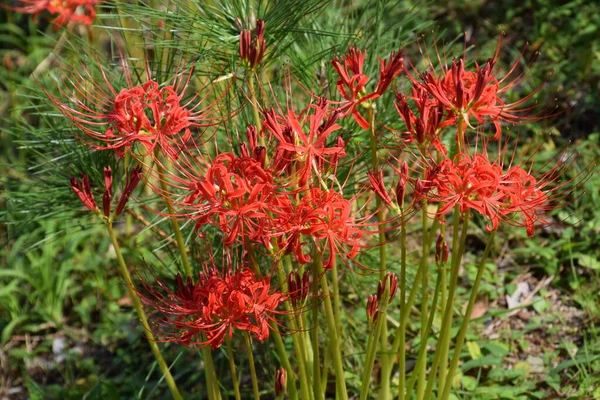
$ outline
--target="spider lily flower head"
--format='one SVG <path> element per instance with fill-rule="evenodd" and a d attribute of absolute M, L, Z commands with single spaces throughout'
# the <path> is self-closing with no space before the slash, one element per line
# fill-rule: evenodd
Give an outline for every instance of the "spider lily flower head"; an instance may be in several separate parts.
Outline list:
<path fill-rule="evenodd" d="M 293 252 L 298 262 L 303 264 L 311 261 L 311 257 L 304 252 L 303 246 L 309 242 L 305 241 L 310 238 L 315 242 L 324 258 L 323 265 L 325 269 L 331 269 L 338 254 L 342 254 L 345 258 L 351 259 L 355 257 L 361 247 L 361 240 L 365 233 L 361 226 L 354 218 L 351 202 L 337 192 L 331 190 L 325 191 L 318 188 L 311 188 L 303 194 L 302 199 L 281 215 L 275 235 L 279 235 L 279 247 L 289 252 Z"/>
<path fill-rule="evenodd" d="M 177 159 L 192 137 L 191 128 L 215 125 L 216 118 L 210 117 L 217 104 L 200 107 L 204 99 L 198 99 L 201 91 L 188 100 L 183 100 L 194 69 L 185 73 L 180 70 L 171 84 L 162 85 L 151 78 L 151 73 L 148 65 L 146 74 L 149 78 L 141 84 L 137 85 L 133 83 L 131 72 L 125 61 L 122 60 L 123 75 L 127 86 L 119 90 L 102 66 L 98 66 L 102 79 L 97 79 L 94 72 L 83 65 L 81 71 L 64 74 L 62 85 L 58 87 L 61 99 L 48 92 L 46 94 L 57 109 L 86 134 L 80 138 L 88 147 L 98 150 L 112 150 L 121 158 L 127 153 L 141 157 L 151 154 L 158 149 L 163 154 L 173 160 Z"/>
<path fill-rule="evenodd" d="M 277 140 L 276 166 L 275 170 L 278 172 L 277 168 L 287 169 L 291 165 L 295 166 L 299 187 L 305 187 L 312 177 L 320 178 L 322 174 L 328 167 L 335 168 L 339 159 L 346 156 L 343 140 L 337 140 L 334 146 L 327 147 L 327 142 L 330 135 L 341 128 L 336 122 L 340 114 L 336 111 L 330 112 L 328 101 L 320 101 L 319 104 L 311 104 L 298 115 L 291 108 L 285 117 L 277 116 L 274 111 L 266 112 L 264 124 L 269 133 Z"/>
<path fill-rule="evenodd" d="M 111 215 L 111 204 L 113 196 L 113 177 L 111 168 L 107 165 L 103 170 L 105 189 L 102 198 L 102 212 L 98 207 L 94 198 L 91 187 L 88 174 L 83 173 L 80 181 L 73 176 L 70 180 L 71 188 L 85 206 L 91 211 L 98 214 L 102 213 L 108 219 Z M 140 167 L 136 167 L 128 175 L 124 189 L 119 199 L 117 207 L 115 211 L 115 215 L 119 215 L 123 210 L 133 191 L 141 179 L 142 171 Z"/>
<path fill-rule="evenodd" d="M 256 20 L 256 27 L 253 36 L 251 31 L 246 29 L 242 30 L 240 37 L 239 56 L 247 64 L 249 69 L 254 69 L 261 64 L 266 48 L 266 42 L 264 38 L 265 28 L 264 20 Z"/>
<path fill-rule="evenodd" d="M 244 268 L 233 271 L 220 272 L 213 264 L 200 273 L 195 283 L 189 277 L 186 282 L 179 274 L 176 280 L 176 288 L 172 290 L 158 280 L 154 287 L 147 283 L 143 283 L 147 293 L 140 296 L 148 308 L 155 313 L 159 321 L 156 326 L 156 336 L 158 340 L 177 343 L 188 346 L 209 346 L 213 349 L 219 348 L 226 337 L 232 338 L 236 331 L 248 332 L 261 342 L 269 338 L 269 322 L 273 320 L 278 306 L 285 298 L 283 294 L 273 289 L 268 278 L 259 278 L 251 270 Z"/>
<path fill-rule="evenodd" d="M 407 73 L 414 85 L 421 87 L 443 105 L 449 115 L 442 125 L 446 126 L 464 123 L 470 126 L 474 119 L 479 124 L 491 121 L 495 127 L 494 141 L 500 138 L 502 123 L 514 124 L 539 120 L 550 116 L 544 111 L 531 116 L 531 111 L 539 107 L 526 105 L 543 86 L 538 87 L 529 94 L 512 103 L 505 102 L 502 97 L 525 80 L 528 75 L 524 72 L 518 72 L 518 66 L 523 57 L 525 49 L 503 77 L 499 77 L 495 68 L 501 48 L 502 40 L 501 35 L 494 56 L 486 61 L 482 66 L 475 62 L 475 70 L 466 70 L 465 59 L 453 60 L 450 69 L 443 63 L 441 74 L 437 74 L 432 69 L 422 74 L 422 80 L 418 81 Z"/>
<path fill-rule="evenodd" d="M 278 194 L 271 170 L 263 167 L 264 163 L 250 156 L 237 156 L 231 153 L 221 153 L 213 159 L 203 171 L 195 171 L 191 164 L 178 164 L 177 169 L 183 176 L 173 178 L 176 186 L 184 189 L 188 194 L 180 203 L 185 215 L 195 221 L 197 230 L 208 224 L 218 227 L 224 234 L 224 245 L 229 246 L 238 241 L 246 246 L 248 240 L 270 246 L 266 232 L 272 224 L 271 214 L 276 214 L 282 197 Z M 171 196 L 170 192 L 164 195 Z"/>
<path fill-rule="evenodd" d="M 560 181 L 569 163 L 560 161 L 546 173 L 538 174 L 518 165 L 504 166 L 501 156 L 490 162 L 484 145 L 483 152 L 471 156 L 459 153 L 452 160 L 444 159 L 427 180 L 427 190 L 423 191 L 423 195 L 428 201 L 442 204 L 435 215 L 440 220 L 456 206 L 462 214 L 472 210 L 485 217 L 490 222 L 485 226 L 488 231 L 496 230 L 502 221 L 508 223 L 525 227 L 529 236 L 534 236 L 534 226 L 547 223 L 545 213 L 550 210 L 559 206 L 568 195 L 585 181 L 586 176 Z"/>
<path fill-rule="evenodd" d="M 47 11 L 53 17 L 52 26 L 56 30 L 65 25 L 70 24 L 81 24 L 89 26 L 93 23 L 96 15 L 96 6 L 100 4 L 100 0 L 19 0 L 20 6 L 12 8 L 13 11 L 30 14 L 35 18 L 40 14 Z"/>

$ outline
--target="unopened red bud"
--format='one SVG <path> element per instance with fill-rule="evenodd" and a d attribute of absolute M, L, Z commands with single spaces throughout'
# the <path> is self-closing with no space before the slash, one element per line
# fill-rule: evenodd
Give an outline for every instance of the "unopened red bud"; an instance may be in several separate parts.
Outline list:
<path fill-rule="evenodd" d="M 70 179 L 71 187 L 82 203 L 91 211 L 96 211 L 98 208 L 92 193 L 88 175 L 82 173 L 82 179 L 80 181 L 73 177 Z"/>
<path fill-rule="evenodd" d="M 376 322 L 378 314 L 379 309 L 378 308 L 378 299 L 377 295 L 370 295 L 368 298 L 367 305 L 366 309 L 367 315 L 372 322 Z"/>
<path fill-rule="evenodd" d="M 118 215 L 122 212 L 128 200 L 141 179 L 142 177 L 142 167 L 135 167 L 131 172 L 128 178 L 124 189 L 114 214 Z"/>
<path fill-rule="evenodd" d="M 240 143 L 239 148 L 240 146 L 240 153 L 242 157 L 249 157 L 250 155 L 248 151 L 248 149 L 245 143 Z"/>
<path fill-rule="evenodd" d="M 254 151 L 257 145 L 257 131 L 256 127 L 252 125 L 248 125 L 246 129 L 246 133 L 249 145 L 250 145 L 250 150 Z"/>
<path fill-rule="evenodd" d="M 398 279 L 395 274 L 388 273 L 389 289 L 389 299 L 388 303 L 392 302 L 397 292 L 398 288 Z"/>
<path fill-rule="evenodd" d="M 276 371 L 275 378 L 275 394 L 277 397 L 281 396 L 284 392 L 286 387 L 287 375 L 286 371 L 284 368 L 280 368 L 280 369 Z"/>
<path fill-rule="evenodd" d="M 103 171 L 104 178 L 105 184 L 105 190 L 102 201 L 103 205 L 103 211 L 105 216 L 108 217 L 110 216 L 110 208 L 112 197 L 112 172 L 110 167 L 106 166 Z"/>
<path fill-rule="evenodd" d="M 437 239 L 436 244 L 436 253 L 435 258 L 437 263 L 444 262 L 444 263 L 448 260 L 449 252 L 448 247 L 445 240 L 441 234 L 440 234 Z"/>
<path fill-rule="evenodd" d="M 263 146 L 259 146 L 254 149 L 254 156 L 255 160 L 259 162 L 262 168 L 263 166 L 263 169 L 265 165 L 266 153 L 266 148 Z"/>

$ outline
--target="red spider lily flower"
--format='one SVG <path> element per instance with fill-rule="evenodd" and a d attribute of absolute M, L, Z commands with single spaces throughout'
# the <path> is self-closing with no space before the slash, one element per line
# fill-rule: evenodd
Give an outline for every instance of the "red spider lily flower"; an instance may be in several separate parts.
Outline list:
<path fill-rule="evenodd" d="M 193 170 L 184 165 L 179 168 L 185 176 L 174 178 L 177 185 L 185 188 L 189 194 L 182 202 L 182 206 L 189 217 L 196 221 L 196 226 L 198 230 L 206 224 L 211 224 L 220 228 L 226 236 L 223 243 L 227 246 L 231 246 L 234 242 L 239 241 L 246 245 L 246 239 L 270 246 L 268 238 L 265 232 L 272 224 L 270 215 L 277 212 L 277 205 L 280 200 L 275 190 L 276 187 L 270 170 L 263 168 L 264 161 L 258 161 L 254 158 L 246 156 L 238 157 L 230 153 L 222 153 L 215 158 L 205 172 L 195 176 Z"/>
<path fill-rule="evenodd" d="M 559 163 L 548 172 L 537 177 L 520 166 L 511 166 L 505 171 L 501 158 L 491 162 L 484 148 L 483 154 L 467 155 L 459 154 L 452 160 L 447 159 L 442 161 L 437 169 L 428 178 L 427 190 L 423 191 L 425 198 L 429 201 L 442 203 L 436 215 L 441 218 L 452 210 L 453 206 L 458 206 L 461 214 L 473 209 L 488 219 L 491 223 L 485 226 L 488 231 L 497 230 L 500 220 L 526 227 L 528 236 L 533 236 L 535 225 L 544 221 L 543 213 L 558 206 L 567 194 L 566 186 L 577 180 L 572 180 L 553 185 L 553 182 L 560 178 L 567 165 L 564 161 Z M 583 177 L 577 184 L 585 180 Z"/>
<path fill-rule="evenodd" d="M 117 91 L 106 72 L 99 67 L 103 80 L 95 79 L 91 71 L 83 65 L 82 71 L 66 75 L 62 86 L 58 88 L 64 101 L 47 92 L 48 97 L 57 108 L 62 113 L 87 135 L 82 138 L 86 145 L 97 150 L 113 150 L 121 158 L 127 153 L 139 156 L 151 155 L 156 148 L 175 161 L 191 138 L 191 127 L 204 127 L 212 125 L 214 120 L 208 116 L 214 110 L 214 104 L 201 109 L 202 100 L 197 101 L 199 93 L 184 103 L 183 98 L 189 83 L 192 71 L 187 74 L 179 73 L 172 84 L 163 86 L 151 79 L 140 85 L 133 85 L 131 73 L 127 65 L 123 64 L 125 79 L 128 86 Z M 135 148 L 138 143 L 144 150 L 140 152 Z M 149 68 L 146 74 L 150 76 Z"/>
<path fill-rule="evenodd" d="M 54 29 L 57 30 L 61 27 L 69 23 L 77 23 L 87 25 L 91 25 L 96 15 L 96 6 L 100 4 L 100 0 L 20 0 L 20 6 L 12 8 L 13 11 L 30 14 L 35 18 L 41 13 L 45 11 L 55 17 L 52 24 Z"/>
<path fill-rule="evenodd" d="M 522 73 L 516 73 L 518 65 L 523 55 L 519 57 L 503 77 L 499 78 L 494 70 L 501 46 L 502 40 L 500 36 L 494 57 L 487 60 L 483 67 L 476 63 L 474 72 L 465 70 L 465 63 L 463 59 L 453 61 L 450 70 L 442 64 L 442 74 L 438 75 L 431 71 L 424 73 L 422 82 L 418 82 L 408 74 L 414 84 L 422 87 L 444 106 L 450 115 L 444 123 L 444 126 L 456 124 L 460 120 L 464 121 L 469 126 L 473 118 L 480 124 L 490 120 L 495 126 L 496 130 L 494 140 L 499 139 L 501 132 L 501 122 L 513 124 L 540 120 L 549 116 L 541 114 L 529 115 L 536 106 L 525 106 L 541 88 L 541 86 L 523 98 L 513 103 L 507 103 L 500 97 L 522 82 L 526 76 Z"/>
<path fill-rule="evenodd" d="M 348 53 L 343 58 L 343 66 L 338 58 L 332 59 L 331 63 L 338 74 L 340 78 L 337 82 L 337 88 L 341 97 L 347 101 L 347 105 L 343 107 L 347 114 L 351 114 L 355 120 L 363 129 L 369 129 L 369 123 L 360 113 L 357 108 L 362 103 L 376 98 L 380 95 L 376 93 L 366 94 L 365 87 L 370 78 L 363 73 L 363 66 L 366 54 L 366 50 L 362 51 L 353 46 L 348 48 Z"/>
<path fill-rule="evenodd" d="M 260 65 L 266 49 L 266 42 L 264 38 L 265 29 L 265 25 L 263 21 L 259 19 L 256 24 L 255 34 L 253 38 L 251 30 L 243 30 L 240 35 L 240 40 L 239 55 L 242 60 L 247 63 L 250 69 L 255 69 L 256 66 Z"/>
<path fill-rule="evenodd" d="M 317 244 L 322 244 L 321 252 L 325 258 L 323 264 L 325 269 L 330 269 L 335 261 L 337 254 L 341 253 L 347 258 L 351 259 L 355 257 L 361 247 L 361 240 L 365 233 L 354 219 L 350 201 L 344 198 L 338 193 L 334 191 L 325 191 L 314 187 L 306 192 L 298 204 L 293 206 L 282 215 L 279 221 L 280 225 L 278 231 L 286 236 L 280 239 L 280 248 L 293 252 L 299 263 L 308 263 L 311 259 L 301 248 L 305 243 L 302 237 L 314 239 Z"/>
<path fill-rule="evenodd" d="M 179 274 L 177 278 L 177 287 L 174 292 L 160 282 L 156 282 L 161 289 L 144 285 L 148 292 L 148 296 L 143 295 L 142 299 L 148 307 L 161 315 L 156 334 L 158 340 L 175 342 L 188 346 L 210 346 L 215 349 L 221 346 L 226 336 L 233 337 L 235 330 L 250 332 L 258 341 L 265 341 L 269 336 L 269 322 L 273 320 L 278 306 L 284 299 L 284 294 L 272 290 L 269 278 L 258 278 L 251 270 L 244 268 L 232 272 L 220 273 L 214 266 L 205 272 L 199 274 L 199 279 L 193 284 L 190 277 L 185 283 Z"/>
<path fill-rule="evenodd" d="M 385 179 L 383 173 L 383 168 L 376 172 L 370 171 L 367 174 L 369 180 L 370 188 L 386 205 L 397 211 L 399 207 L 404 207 L 404 195 L 408 181 L 408 166 L 406 162 L 402 162 L 399 170 L 398 168 L 392 167 L 394 172 L 399 176 L 399 179 L 395 189 L 395 194 L 396 204 L 392 199 L 384 183 Z"/>
<path fill-rule="evenodd" d="M 329 113 L 328 102 L 322 101 L 318 104 L 310 104 L 305 111 L 297 116 L 293 110 L 289 110 L 287 118 L 277 117 L 272 113 L 266 113 L 265 126 L 278 141 L 277 149 L 281 152 L 281 157 L 290 157 L 283 162 L 295 163 L 298 176 L 298 185 L 303 188 L 312 176 L 311 171 L 315 172 L 319 177 L 324 165 L 335 167 L 332 163 L 346 156 L 344 148 L 337 145 L 344 143 L 338 141 L 336 146 L 326 148 L 326 142 L 329 136 L 342 127 L 335 123 L 339 115 L 337 112 Z M 308 133 L 304 130 L 308 125 Z"/>
<path fill-rule="evenodd" d="M 413 100 L 419 113 L 418 117 L 413 113 L 407 101 L 407 97 L 399 93 L 396 94 L 396 101 L 394 104 L 398 113 L 403 120 L 407 129 L 405 133 L 408 143 L 415 141 L 422 145 L 432 144 L 438 152 L 444 155 L 448 152 L 440 140 L 438 134 L 439 130 L 444 126 L 443 121 L 444 108 L 442 103 L 430 97 L 426 91 L 417 86 L 413 86 L 411 99 Z"/>
<path fill-rule="evenodd" d="M 91 211 L 95 213 L 100 212 L 94 198 L 91 188 L 88 175 L 84 173 L 80 181 L 73 177 L 70 179 L 72 189 L 86 207 Z M 135 167 L 127 178 L 127 182 L 119 200 L 115 215 L 119 215 L 123 210 L 131 194 L 139 182 L 141 178 L 142 171 L 140 167 Z M 102 211 L 105 217 L 109 219 L 111 212 L 112 188 L 113 178 L 111 168 L 107 165 L 103 170 L 105 189 L 102 199 Z"/>

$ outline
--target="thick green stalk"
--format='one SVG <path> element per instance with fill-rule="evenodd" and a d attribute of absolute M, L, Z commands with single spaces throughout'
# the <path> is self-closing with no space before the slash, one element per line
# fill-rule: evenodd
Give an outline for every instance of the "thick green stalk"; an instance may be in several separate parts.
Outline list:
<path fill-rule="evenodd" d="M 360 400 L 366 400 L 368 396 L 370 387 L 370 380 L 372 375 L 374 363 L 378 347 L 379 337 L 381 334 L 385 321 L 382 320 L 381 312 L 368 338 L 366 355 L 362 377 L 361 385 Z M 387 300 L 379 303 L 384 304 L 381 308 L 386 309 Z"/>
<path fill-rule="evenodd" d="M 328 286 L 326 274 L 323 269 L 322 260 L 322 255 L 320 254 L 314 259 L 314 267 L 320 276 L 321 288 L 323 294 L 325 310 L 328 328 L 328 336 L 331 343 L 332 356 L 333 360 L 336 379 L 336 385 L 337 397 L 341 400 L 348 400 L 348 395 L 346 387 L 342 356 L 341 351 L 338 334 L 339 329 L 336 327 L 334 314 Z"/>
<path fill-rule="evenodd" d="M 313 366 L 312 370 L 313 374 L 312 376 L 313 380 L 313 393 L 315 400 L 323 399 L 320 365 L 320 360 L 318 323 L 319 307 L 319 269 L 313 265 L 312 274 L 312 322 L 313 326 L 312 329 Z M 314 254 L 315 262 L 316 264 L 316 259 L 320 257 L 319 252 L 315 249 Z"/>
<path fill-rule="evenodd" d="M 171 373 L 162 355 L 153 335 L 139 297 L 135 291 L 133 282 L 130 275 L 119 245 L 117 238 L 112 225 L 112 221 L 107 221 L 105 224 L 116 254 L 122 276 L 126 283 L 129 294 L 139 318 L 148 338 L 148 342 L 155 357 L 158 365 L 162 373 L 174 399 L 179 400 L 183 399 L 179 391 Z"/>
<path fill-rule="evenodd" d="M 209 400 L 221 400 L 221 395 L 215 368 L 212 355 L 212 351 L 210 346 L 204 346 L 201 350 L 204 363 L 205 376 L 206 382 L 208 389 L 208 396 Z"/>
<path fill-rule="evenodd" d="M 229 361 L 232 379 L 232 383 L 234 387 L 234 394 L 236 400 L 241 400 L 240 389 L 233 353 L 231 340 L 228 335 L 225 335 L 226 347 L 228 357 Z"/>
<path fill-rule="evenodd" d="M 478 294 L 478 290 L 489 254 L 491 250 L 496 232 L 494 230 L 490 235 L 483 255 L 478 267 L 477 274 L 472 289 L 467 307 L 459 333 L 455 343 L 454 355 L 453 356 L 441 397 L 442 400 L 448 399 L 450 394 L 453 378 L 456 373 L 461 353 L 473 308 Z"/>
<path fill-rule="evenodd" d="M 426 343 L 422 343 L 419 349 L 415 368 L 413 374 L 412 374 L 407 386 L 407 393 L 411 393 L 415 383 L 420 375 L 418 372 L 421 365 L 426 365 L 427 355 L 426 349 L 427 349 Z M 441 277 L 439 274 L 436 280 L 435 290 L 432 302 L 432 310 L 428 318 L 427 325 L 425 331 L 427 333 L 427 337 L 429 336 L 433 322 L 435 314 L 435 309 L 440 292 L 441 281 Z"/>
<path fill-rule="evenodd" d="M 382 320 L 382 330 L 380 336 L 380 349 L 382 356 L 381 380 L 379 400 L 386 400 L 390 398 L 390 378 L 393 361 L 393 357 L 388 352 L 387 310 L 380 310 L 380 314 L 379 318 Z M 386 241 L 384 229 L 384 224 L 385 218 L 383 212 L 382 202 L 379 196 L 376 196 L 377 218 L 379 226 L 379 232 L 378 237 L 379 243 L 379 270 L 380 280 L 384 278 L 387 269 L 386 250 Z M 377 137 L 375 131 L 375 110 L 373 105 L 370 109 L 370 134 L 371 162 L 373 171 L 376 172 L 379 168 Z"/>
<path fill-rule="evenodd" d="M 304 342 L 303 340 L 304 332 L 300 331 L 296 323 L 297 315 L 289 299 L 284 302 L 284 307 L 286 311 L 292 332 L 292 339 L 294 347 L 294 351 L 298 359 L 298 363 L 300 383 L 300 395 L 302 400 L 310 400 L 310 394 L 309 387 L 310 383 L 306 368 L 306 351 L 304 348 Z M 277 260 L 277 272 L 281 287 L 282 292 L 287 293 L 288 291 L 287 283 L 281 259 Z"/>
<path fill-rule="evenodd" d="M 424 239 L 423 243 L 421 263 L 424 265 L 423 272 L 423 277 L 421 280 L 421 324 L 420 347 L 426 347 L 427 339 L 428 339 L 426 327 L 428 318 L 428 291 L 429 287 L 428 283 L 429 267 L 428 259 L 431 243 Z M 418 373 L 417 394 L 417 398 L 422 398 L 425 389 L 426 369 L 426 363 L 421 363 L 414 371 Z M 427 225 L 428 221 L 427 214 L 427 202 L 424 202 L 422 212 L 422 226 L 423 238 L 427 238 L 428 234 Z M 432 309 L 432 315 L 436 310 Z"/>
<path fill-rule="evenodd" d="M 185 242 L 179 226 L 175 212 L 170 199 L 167 195 L 163 196 L 168 209 L 169 217 L 183 265 L 185 273 L 188 277 L 192 277 L 192 272 L 190 262 L 187 253 Z M 162 165 L 160 160 L 157 159 L 156 163 L 159 175 L 165 175 L 166 168 Z M 161 188 L 166 195 L 167 189 L 166 175 L 163 179 L 159 177 Z M 163 158 L 162 162 L 167 162 Z"/>
<path fill-rule="evenodd" d="M 244 335 L 245 344 L 248 355 L 252 384 L 253 390 L 254 400 L 260 400 L 260 398 L 258 382 L 252 348 L 250 335 L 246 332 Z"/>
<path fill-rule="evenodd" d="M 405 347 L 406 343 L 406 319 L 401 317 L 406 306 L 406 227 L 406 221 L 404 221 L 404 208 L 402 205 L 401 210 L 402 225 L 401 226 L 401 259 L 400 282 L 400 293 L 401 315 L 399 330 L 396 335 L 400 340 L 399 350 L 398 354 L 399 360 L 399 389 L 398 400 L 405 400 L 406 368 L 406 351 Z M 395 353 L 392 347 L 392 354 Z"/>
<path fill-rule="evenodd" d="M 454 216 L 455 218 L 453 230 L 453 244 L 451 266 L 451 275 L 449 291 L 446 307 L 444 311 L 440 336 L 438 343 L 445 343 L 449 338 L 451 333 L 454 298 L 457 286 L 458 274 L 464 250 L 469 219 L 469 213 L 464 215 L 464 220 L 460 236 L 458 233 L 461 214 L 458 205 L 454 210 Z M 430 371 L 427 387 L 423 399 L 431 399 L 435 379 L 437 375 L 438 367 L 441 362 L 448 363 L 447 356 L 443 356 L 444 350 L 444 346 L 438 346 L 436 350 Z"/>
<path fill-rule="evenodd" d="M 278 330 L 275 322 L 271 322 L 271 329 L 275 344 L 277 350 L 284 368 L 286 371 L 288 377 L 293 377 L 294 373 L 287 354 L 284 343 Z M 287 388 L 290 400 L 298 400 L 298 394 L 295 379 L 287 379 Z"/>

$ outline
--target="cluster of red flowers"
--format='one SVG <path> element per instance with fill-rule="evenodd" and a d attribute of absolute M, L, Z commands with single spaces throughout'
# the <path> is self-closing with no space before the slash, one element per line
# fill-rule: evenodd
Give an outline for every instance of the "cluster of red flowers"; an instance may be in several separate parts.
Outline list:
<path fill-rule="evenodd" d="M 100 0 L 20 0 L 21 5 L 14 8 L 14 11 L 31 14 L 34 18 L 45 11 L 54 16 L 53 25 L 54 29 L 58 29 L 63 26 L 69 23 L 78 23 L 87 25 L 91 25 L 96 15 L 96 6 L 100 4 Z"/>
<path fill-rule="evenodd" d="M 289 101 L 286 109 L 256 106 L 257 126 L 247 126 L 245 142 L 227 152 L 216 149 L 214 157 L 197 149 L 207 141 L 194 139 L 192 128 L 217 125 L 221 120 L 211 117 L 220 105 L 216 104 L 201 108 L 196 95 L 186 103 L 182 102 L 190 77 L 163 86 L 149 78 L 143 85 L 134 85 L 125 66 L 127 87 L 117 92 L 104 72 L 104 82 L 78 85 L 92 76 L 87 70 L 68 81 L 73 90 L 60 92 L 70 100 L 65 103 L 51 96 L 52 102 L 86 134 L 92 148 L 112 150 L 120 157 L 127 153 L 142 156 L 158 152 L 168 157 L 172 168 L 165 172 L 163 167 L 149 173 L 163 184 L 154 190 L 178 208 L 174 216 L 192 219 L 201 235 L 209 225 L 221 231 L 225 248 L 240 246 L 252 257 L 260 246 L 276 257 L 292 253 L 299 265 L 311 262 L 310 249 L 323 259 L 324 269 L 331 269 L 338 257 L 352 260 L 363 247 L 370 225 L 378 229 L 387 222 L 366 223 L 371 216 L 357 217 L 369 205 L 367 200 L 360 208 L 352 197 L 344 196 L 344 184 L 338 183 L 337 170 L 348 155 L 341 121 L 351 116 L 361 128 L 376 130 L 373 102 L 387 92 L 396 76 L 404 72 L 411 87 L 410 94 L 395 93 L 395 107 L 406 128 L 402 135 L 403 147 L 415 142 L 419 159 L 412 165 L 401 159 L 391 169 L 399 181 L 393 194 L 388 194 L 383 168 L 366 174 L 372 191 L 388 206 L 405 214 L 404 199 L 408 186 L 413 186 L 413 205 L 420 206 L 423 201 L 440 204 L 435 217 L 441 220 L 455 208 L 464 214 L 473 209 L 491 221 L 486 229 L 496 230 L 501 220 L 526 226 L 529 236 L 551 200 L 547 190 L 553 174 L 537 178 L 521 167 L 512 166 L 505 170 L 501 160 L 490 161 L 485 151 L 465 147 L 465 131 L 474 123 L 492 123 L 497 128 L 493 138 L 499 138 L 502 124 L 536 119 L 524 114 L 531 109 L 523 106 L 532 96 L 508 105 L 499 96 L 520 81 L 521 75 L 509 82 L 517 64 L 500 80 L 494 71 L 499 51 L 481 67 L 475 64 L 475 71 L 465 71 L 464 60 L 453 61 L 451 68 L 443 67 L 441 75 L 429 70 L 418 81 L 404 63 L 403 52 L 392 52 L 387 60 L 380 59 L 378 84 L 369 87 L 370 77 L 364 71 L 366 52 L 350 46 L 348 54 L 331 62 L 339 77 L 336 84 L 341 101 L 318 98 L 297 113 Z M 266 340 L 278 304 L 284 300 L 284 294 L 271 290 L 269 279 L 257 277 L 250 269 L 229 267 L 222 273 L 212 266 L 194 282 L 178 277 L 175 292 L 159 282 L 162 291 L 150 288 L 146 303 L 164 315 L 159 326 L 162 340 L 218 347 L 237 330 L 248 331 L 259 340 Z M 244 30 L 240 36 L 240 58 L 250 70 L 258 68 L 266 49 L 264 23 L 258 20 L 255 32 Z M 303 304 L 307 296 L 309 275 L 290 271 L 287 294 L 295 307 Z M 389 274 L 380 284 L 378 294 L 370 297 L 367 308 L 371 321 L 376 320 L 386 289 L 391 302 L 397 288 L 397 278 Z M 98 211 L 87 179 L 72 182 L 73 189 L 89 210 Z M 449 152 L 442 133 L 444 129 L 456 129 L 456 143 Z M 111 181 L 107 174 L 103 214 L 110 216 Z M 445 242 L 438 241 L 435 256 L 441 263 L 449 257 Z M 417 180 L 409 177 L 415 170 L 423 173 Z M 369 110 L 369 122 L 360 111 Z M 142 153 L 136 150 L 137 143 L 145 149 Z"/>
<path fill-rule="evenodd" d="M 244 268 L 234 271 L 228 271 L 223 274 L 219 273 L 214 265 L 207 272 L 199 274 L 198 280 L 194 283 L 189 276 L 186 282 L 179 274 L 177 278 L 177 289 L 172 291 L 159 281 L 158 285 L 163 288 L 162 293 L 152 287 L 146 287 L 150 292 L 150 297 L 143 297 L 146 303 L 162 314 L 163 318 L 157 325 L 159 340 L 176 342 L 186 345 L 209 345 L 214 349 L 220 347 L 226 337 L 232 337 L 235 329 L 251 333 L 259 342 L 269 338 L 269 325 L 278 306 L 284 299 L 283 293 L 272 290 L 269 278 L 259 278 L 251 270 Z"/>
<path fill-rule="evenodd" d="M 428 201 L 442 203 L 437 212 L 437 217 L 442 218 L 452 210 L 457 205 L 462 214 L 470 210 L 475 210 L 490 220 L 491 224 L 486 227 L 489 231 L 497 229 L 500 220 L 509 218 L 516 215 L 526 228 L 528 235 L 532 236 L 535 223 L 538 219 L 538 210 L 544 210 L 548 200 L 543 189 L 548 183 L 544 181 L 536 181 L 536 178 L 519 166 L 514 166 L 505 172 L 500 162 L 490 162 L 486 154 L 476 154 L 472 157 L 463 154 L 459 154 L 452 159 L 445 159 L 439 165 L 427 187 L 427 191 L 423 195 Z"/>

